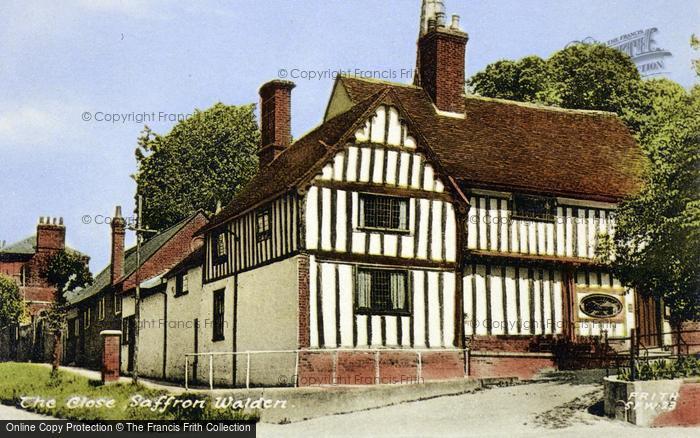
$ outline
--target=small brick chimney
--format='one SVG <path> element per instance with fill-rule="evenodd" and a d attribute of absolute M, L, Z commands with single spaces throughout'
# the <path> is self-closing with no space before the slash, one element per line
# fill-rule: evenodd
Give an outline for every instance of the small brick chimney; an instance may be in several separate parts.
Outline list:
<path fill-rule="evenodd" d="M 262 85 L 259 91 L 260 99 L 261 131 L 261 147 L 258 153 L 260 167 L 266 166 L 291 144 L 291 91 L 295 86 L 294 82 L 283 80 L 273 80 Z"/>
<path fill-rule="evenodd" d="M 116 206 L 114 216 L 111 222 L 111 264 L 110 268 L 111 280 L 111 284 L 115 284 L 124 274 L 124 261 L 125 255 L 124 251 L 125 239 L 125 229 L 126 223 L 123 217 L 122 218 L 121 206 Z"/>
<path fill-rule="evenodd" d="M 448 28 L 445 24 L 444 12 L 438 10 L 432 17 L 424 17 L 427 23 L 421 28 L 417 51 L 417 72 L 414 82 L 425 90 L 439 110 L 457 113 L 465 113 L 465 54 L 468 35 L 459 28 L 459 16 L 453 14 L 451 24 Z"/>
<path fill-rule="evenodd" d="M 51 252 L 61 250 L 65 248 L 65 227 L 63 223 L 63 218 L 40 217 L 36 235 L 36 246 L 37 252 Z"/>

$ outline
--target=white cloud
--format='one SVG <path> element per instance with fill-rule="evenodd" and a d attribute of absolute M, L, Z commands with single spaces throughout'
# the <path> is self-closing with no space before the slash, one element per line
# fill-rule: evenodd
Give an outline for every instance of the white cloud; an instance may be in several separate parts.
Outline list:
<path fill-rule="evenodd" d="M 5 104 L 0 110 L 0 138 L 4 145 L 25 146 L 47 146 L 56 145 L 57 139 L 65 139 L 66 135 L 75 136 L 79 134 L 76 129 L 75 119 L 79 120 L 80 112 L 75 106 L 56 102 L 38 102 L 33 104 L 9 105 Z"/>

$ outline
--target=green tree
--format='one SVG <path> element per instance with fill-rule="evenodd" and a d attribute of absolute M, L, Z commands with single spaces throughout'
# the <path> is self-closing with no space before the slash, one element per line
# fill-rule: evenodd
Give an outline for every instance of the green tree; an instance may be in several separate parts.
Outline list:
<path fill-rule="evenodd" d="M 546 103 L 550 100 L 547 94 L 551 87 L 547 62 L 538 56 L 529 56 L 517 61 L 501 60 L 487 66 L 486 70 L 475 74 L 468 82 L 469 87 L 474 91 L 483 96 L 529 102 L 537 102 Z"/>
<path fill-rule="evenodd" d="M 138 170 L 134 177 L 137 184 L 137 194 L 143 195 L 143 225 L 152 229 L 166 228 L 200 209 L 210 212 L 214 211 L 218 200 L 226 204 L 244 184 L 253 176 L 257 169 L 257 152 L 259 144 L 259 132 L 254 112 L 254 105 L 228 106 L 218 103 L 204 111 L 196 110 L 191 117 L 177 123 L 169 133 L 161 136 L 146 127 L 139 138 L 136 153 Z"/>
<path fill-rule="evenodd" d="M 663 97 L 662 101 L 667 107 L 657 115 L 654 125 L 645 136 L 643 144 L 650 161 L 645 184 L 640 193 L 622 202 L 616 213 L 616 230 L 612 241 L 604 246 L 604 258 L 610 262 L 614 272 L 624 284 L 663 300 L 672 310 L 672 321 L 675 325 L 682 320 L 700 320 L 700 117 L 700 87 L 696 87 L 689 93 L 684 93 L 682 99 Z"/>
<path fill-rule="evenodd" d="M 3 327 L 7 325 L 19 323 L 26 314 L 26 307 L 24 302 L 22 299 L 19 288 L 15 281 L 11 278 L 0 274 L 0 327 Z"/>
<path fill-rule="evenodd" d="M 66 293 L 86 286 L 92 283 L 93 278 L 90 272 L 85 258 L 76 254 L 61 250 L 52 255 L 40 273 L 47 283 L 56 288 L 54 300 L 48 311 L 46 319 L 48 328 L 53 335 L 52 375 L 56 376 L 60 365 L 61 339 L 65 323 L 67 306 Z"/>
<path fill-rule="evenodd" d="M 517 61 L 502 60 L 489 65 L 485 70 L 476 74 L 467 83 L 475 93 L 483 96 L 509 99 L 528 102 L 535 102 L 569 108 L 611 111 L 621 114 L 639 97 L 641 81 L 637 68 L 628 56 L 617 50 L 598 44 L 577 44 L 558 51 L 546 60 L 532 55 Z"/>

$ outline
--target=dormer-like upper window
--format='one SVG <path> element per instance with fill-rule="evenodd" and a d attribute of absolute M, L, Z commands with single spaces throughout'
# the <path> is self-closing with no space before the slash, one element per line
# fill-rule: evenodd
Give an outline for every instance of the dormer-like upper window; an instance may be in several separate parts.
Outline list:
<path fill-rule="evenodd" d="M 518 219 L 545 221 L 554 221 L 556 214 L 556 202 L 555 198 L 536 196 L 516 194 L 513 197 L 513 216 Z"/>
<path fill-rule="evenodd" d="M 256 237 L 258 242 L 266 240 L 271 237 L 271 211 L 270 207 L 265 207 L 256 212 Z"/>
<path fill-rule="evenodd" d="M 227 255 L 226 234 L 225 230 L 221 230 L 212 236 L 212 252 L 214 263 L 221 263 L 226 261 Z"/>

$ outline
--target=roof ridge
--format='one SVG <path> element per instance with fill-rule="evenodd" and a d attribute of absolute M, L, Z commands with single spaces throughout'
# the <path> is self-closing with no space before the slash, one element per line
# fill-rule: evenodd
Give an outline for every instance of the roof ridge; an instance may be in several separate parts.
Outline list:
<path fill-rule="evenodd" d="M 339 75 L 339 79 L 349 79 L 356 80 L 378 84 L 382 84 L 392 86 L 398 86 L 406 88 L 421 89 L 423 88 L 413 84 L 409 84 L 397 82 L 389 81 L 381 79 L 371 78 L 364 77 L 347 73 L 343 73 Z"/>
<path fill-rule="evenodd" d="M 468 100 L 470 99 L 494 102 L 536 109 L 546 110 L 558 112 L 592 115 L 598 115 L 613 116 L 617 117 L 617 113 L 610 111 L 567 108 L 531 102 L 526 102 L 508 99 L 491 97 L 474 94 L 467 94 L 465 98 Z"/>

